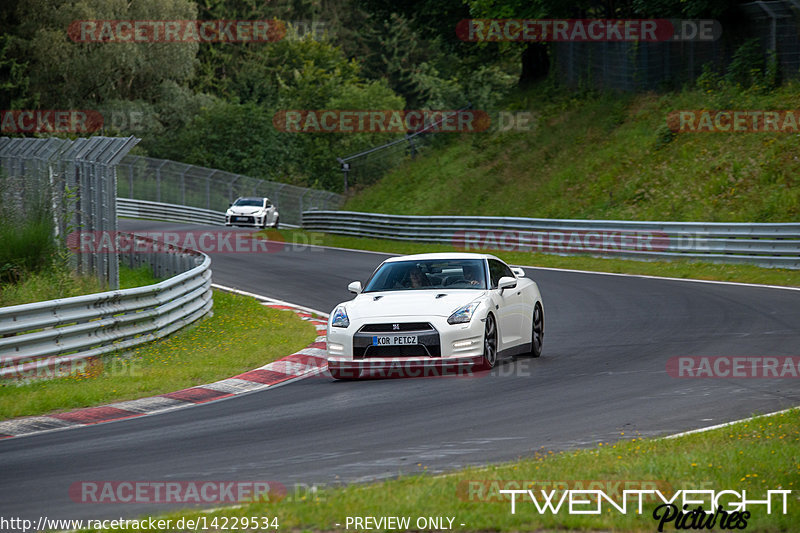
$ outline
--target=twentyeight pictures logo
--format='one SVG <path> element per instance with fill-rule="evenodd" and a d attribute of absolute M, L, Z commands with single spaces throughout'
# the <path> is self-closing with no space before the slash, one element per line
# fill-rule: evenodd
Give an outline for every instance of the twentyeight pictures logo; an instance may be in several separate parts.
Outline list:
<path fill-rule="evenodd" d="M 274 42 L 283 39 L 287 32 L 286 24 L 279 20 L 75 20 L 68 26 L 68 36 L 73 41 L 83 43 L 188 43 L 194 42 L 215 43 L 229 43 Z"/>

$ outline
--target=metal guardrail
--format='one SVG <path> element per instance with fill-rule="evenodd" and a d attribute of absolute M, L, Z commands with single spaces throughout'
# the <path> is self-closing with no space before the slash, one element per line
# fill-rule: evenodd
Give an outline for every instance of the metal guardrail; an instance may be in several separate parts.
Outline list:
<path fill-rule="evenodd" d="M 124 198 L 117 198 L 117 216 L 122 217 L 148 219 L 162 221 L 211 225 L 225 225 L 225 212 L 181 205 Z"/>
<path fill-rule="evenodd" d="M 647 260 L 689 259 L 715 262 L 756 264 L 760 266 L 800 269 L 800 223 L 730 223 L 609 221 L 507 217 L 433 216 L 413 216 L 337 211 L 305 211 L 303 215 L 303 228 L 307 230 L 364 237 L 449 244 L 459 249 L 539 252 L 566 255 L 586 255 Z"/>
<path fill-rule="evenodd" d="M 325 190 L 307 188 L 174 161 L 127 154 L 118 164 L 117 197 L 188 206 L 209 210 L 222 211 L 239 196 L 268 196 L 278 208 L 281 214 L 281 223 L 300 224 L 302 212 L 309 209 L 337 209 L 344 199 L 341 195 Z"/>
<path fill-rule="evenodd" d="M 123 217 L 156 220 L 161 221 L 210 225 L 225 225 L 225 212 L 174 204 L 124 198 L 117 198 L 117 216 Z M 286 224 L 281 221 L 280 227 L 294 228 L 298 225 Z M 278 204 L 279 213 L 282 213 Z"/>
<path fill-rule="evenodd" d="M 141 236 L 121 234 L 134 241 L 131 251 L 120 253 L 120 259 L 134 268 L 143 264 L 150 264 L 156 277 L 173 276 L 154 285 L 0 308 L 0 378 L 51 375 L 54 369 L 61 369 L 106 353 L 129 348 L 167 335 L 205 315 L 212 307 L 210 257 L 200 252 L 172 247 Z"/>

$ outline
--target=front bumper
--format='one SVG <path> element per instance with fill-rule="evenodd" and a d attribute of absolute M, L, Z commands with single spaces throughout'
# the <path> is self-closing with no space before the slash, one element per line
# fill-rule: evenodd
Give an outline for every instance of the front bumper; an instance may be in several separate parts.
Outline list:
<path fill-rule="evenodd" d="M 268 216 L 235 215 L 225 215 L 225 226 L 246 226 L 261 227 Z"/>
<path fill-rule="evenodd" d="M 469 323 L 450 325 L 445 317 L 424 316 L 416 317 L 371 317 L 367 320 L 352 321 L 348 328 L 335 328 L 328 324 L 327 335 L 328 366 L 332 373 L 354 378 L 374 375 L 386 377 L 460 375 L 470 372 L 474 366 L 482 363 L 484 322 L 476 317 Z M 397 346 L 382 346 L 373 343 L 373 336 L 394 336 L 413 335 L 417 337 L 417 344 Z M 381 326 L 389 326 L 383 331 Z M 393 326 L 397 326 L 399 330 L 393 330 Z"/>

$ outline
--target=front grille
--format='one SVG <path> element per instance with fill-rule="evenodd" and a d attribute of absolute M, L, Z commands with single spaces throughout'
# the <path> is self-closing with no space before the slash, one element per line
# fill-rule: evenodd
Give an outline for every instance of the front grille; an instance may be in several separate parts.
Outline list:
<path fill-rule="evenodd" d="M 366 324 L 359 329 L 359 332 L 368 333 L 385 333 L 390 334 L 394 332 L 425 331 L 434 331 L 433 327 L 430 323 L 424 322 L 411 322 L 407 323 L 390 323 Z M 394 325 L 398 326 L 398 329 L 395 329 Z"/>
<path fill-rule="evenodd" d="M 431 345 L 427 346 L 422 344 L 416 345 L 388 346 L 367 346 L 359 350 L 363 352 L 360 357 L 364 358 L 377 357 L 404 357 L 425 356 L 440 357 L 440 349 L 439 345 Z"/>
<path fill-rule="evenodd" d="M 406 323 L 389 323 L 367 324 L 361 327 L 355 334 L 353 338 L 353 355 L 355 359 L 360 359 L 374 357 L 404 357 L 419 356 L 440 357 L 441 353 L 439 333 L 429 322 L 407 322 Z M 400 333 L 412 333 L 417 335 L 418 345 L 373 345 L 373 337 L 379 335 L 390 335 Z M 393 329 L 395 324 L 399 329 Z"/>

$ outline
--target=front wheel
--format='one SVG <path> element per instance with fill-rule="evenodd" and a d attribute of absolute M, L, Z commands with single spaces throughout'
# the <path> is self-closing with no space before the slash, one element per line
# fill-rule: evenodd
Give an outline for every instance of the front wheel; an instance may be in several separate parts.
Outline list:
<path fill-rule="evenodd" d="M 532 320 L 532 328 L 531 349 L 530 356 L 536 358 L 541 355 L 543 343 L 543 323 L 544 321 L 542 308 L 539 303 L 536 303 L 533 313 Z"/>
<path fill-rule="evenodd" d="M 482 367 L 486 369 L 491 369 L 496 365 L 497 359 L 497 330 L 495 320 L 492 314 L 488 314 L 485 321 L 484 346 L 484 350 L 482 363 Z"/>

